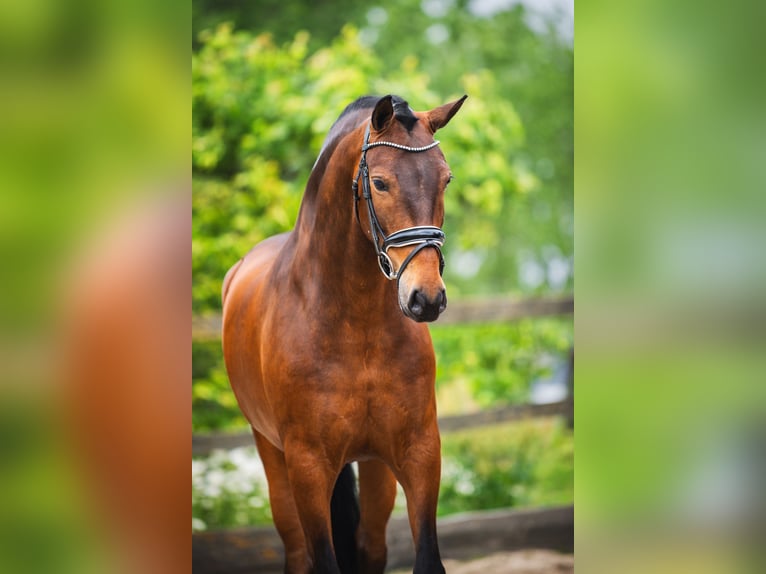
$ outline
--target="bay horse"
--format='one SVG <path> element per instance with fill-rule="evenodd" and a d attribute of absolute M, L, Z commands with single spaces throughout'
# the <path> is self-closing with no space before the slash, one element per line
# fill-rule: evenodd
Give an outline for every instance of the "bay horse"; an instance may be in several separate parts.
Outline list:
<path fill-rule="evenodd" d="M 414 112 L 400 96 L 390 96 L 361 98 L 350 104 L 331 127 L 308 180 L 294 230 L 261 241 L 227 272 L 223 285 L 223 346 L 226 367 L 238 404 L 251 426 L 266 473 L 274 522 L 285 548 L 286 573 L 383 573 L 386 562 L 386 526 L 394 505 L 397 481 L 403 486 L 416 553 L 414 574 L 444 573 L 435 530 L 441 463 L 435 397 L 435 356 L 426 322 L 435 320 L 447 306 L 445 287 L 441 277 L 445 188 L 453 176 L 433 134 L 448 123 L 467 96 L 425 112 Z M 358 461 L 358 496 L 352 462 Z"/>

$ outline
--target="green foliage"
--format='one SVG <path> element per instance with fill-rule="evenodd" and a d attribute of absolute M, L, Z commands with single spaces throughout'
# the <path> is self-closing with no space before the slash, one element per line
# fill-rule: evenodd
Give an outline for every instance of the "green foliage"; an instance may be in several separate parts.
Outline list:
<path fill-rule="evenodd" d="M 192 530 L 201 530 L 212 528 L 242 526 L 271 523 L 272 519 L 268 495 L 268 488 L 262 464 L 253 446 L 232 451 L 216 451 L 206 458 L 200 458 L 192 460 Z"/>
<path fill-rule="evenodd" d="M 505 138 L 515 138 L 483 108 L 480 113 L 487 121 L 473 136 L 473 146 L 462 147 L 458 153 L 472 153 L 470 163 L 477 179 L 487 185 L 472 191 L 496 203 L 492 216 L 474 220 L 469 228 L 481 227 L 479 234 L 459 247 L 470 250 L 482 263 L 476 274 L 450 274 L 451 294 L 486 294 L 515 291 L 538 292 L 563 291 L 572 289 L 573 217 L 573 51 L 570 42 L 557 31 L 558 16 L 551 13 L 541 18 L 539 10 L 533 15 L 522 3 L 509 3 L 505 10 L 495 5 L 491 18 L 474 11 L 479 4 L 498 4 L 441 0 L 393 0 L 364 11 L 360 21 L 363 38 L 376 53 L 385 54 L 389 65 L 417 53 L 421 68 L 428 72 L 434 90 L 448 93 L 467 72 L 491 76 L 497 98 L 487 98 L 487 103 L 501 115 L 506 112 L 497 104 L 510 101 L 524 126 L 525 140 L 509 154 L 507 148 L 492 148 L 500 157 L 487 156 L 488 149 L 478 144 L 486 130 L 501 129 Z M 487 161 L 501 161 L 517 185 L 510 187 L 491 172 L 480 173 Z M 448 271 L 452 273 L 461 260 L 448 256 Z M 475 85 L 464 86 L 471 97 L 479 93 Z M 465 120 L 464 109 L 456 122 L 462 126 Z M 524 266 L 540 270 L 534 273 L 522 272 Z M 456 215 L 461 207 L 448 205 Z M 466 108 L 473 108 L 474 101 L 468 100 Z M 464 234 L 467 225 L 455 229 Z M 452 250 L 452 235 L 448 236 Z"/>
<path fill-rule="evenodd" d="M 444 326 L 435 325 L 431 330 L 437 358 L 437 389 L 440 400 L 440 406 L 450 411 L 459 409 L 457 402 L 465 409 L 465 403 L 469 401 L 480 407 L 506 403 L 524 403 L 528 401 L 531 381 L 551 374 L 551 358 L 564 356 L 573 343 L 573 327 L 571 318 L 533 318 L 510 323 L 499 323 L 476 325 Z M 465 396 L 461 387 L 467 387 L 469 395 Z"/>
<path fill-rule="evenodd" d="M 573 437 L 560 420 L 548 419 L 500 425 L 445 435 L 442 439 L 443 460 L 439 505 L 439 516 L 461 512 L 497 508 L 546 506 L 571 503 L 573 499 Z M 227 452 L 218 450 L 206 458 L 194 460 L 192 466 L 192 512 L 194 529 L 208 529 L 271 523 L 271 517 L 265 476 L 254 446 Z M 400 487 L 395 513 L 405 513 L 405 501 Z"/>
<path fill-rule="evenodd" d="M 438 515 L 446 515 L 464 511 L 497 508 L 542 506 L 570 503 L 573 499 L 574 447 L 572 433 L 565 428 L 561 420 L 549 419 L 489 427 L 447 435 L 443 439 L 443 466 Z"/>
<path fill-rule="evenodd" d="M 104 571 L 104 564 L 93 550 L 104 539 L 95 536 L 92 517 L 85 509 L 91 509 L 94 502 L 93 491 L 89 487 L 95 479 L 97 466 L 84 468 L 85 460 L 92 463 L 100 459 L 86 456 L 79 449 L 87 444 L 80 440 L 73 441 L 77 435 L 62 431 L 60 413 L 51 402 L 44 401 L 20 384 L 7 387 L 0 403 L 0 505 L 0 568 L 1 572 L 33 573 L 86 574 Z"/>
<path fill-rule="evenodd" d="M 193 432 L 202 432 L 247 426 L 246 422 L 238 408 L 235 397 L 230 387 L 223 360 L 220 341 L 194 341 L 192 345 L 192 426 Z"/>
<path fill-rule="evenodd" d="M 354 0 L 332 0 L 331 5 L 323 4 L 321 10 L 314 1 L 300 0 L 258 0 L 257 6 L 248 0 L 192 0 L 193 10 L 192 25 L 193 47 L 199 48 L 201 41 L 199 36 L 201 31 L 212 29 L 225 22 L 236 22 L 237 28 L 260 33 L 267 32 L 273 35 L 278 42 L 290 41 L 297 30 L 308 30 L 311 34 L 310 47 L 314 49 L 328 44 L 339 35 L 344 25 L 350 22 L 358 22 L 368 8 L 367 4 Z"/>
<path fill-rule="evenodd" d="M 360 42 L 358 33 L 348 26 L 330 46 L 309 54 L 306 33 L 298 33 L 292 41 L 279 48 L 267 34 L 255 37 L 224 25 L 202 36 L 204 44 L 192 61 L 193 111 L 193 310 L 201 312 L 220 308 L 220 284 L 227 269 L 260 240 L 293 227 L 302 192 L 327 131 L 348 103 L 365 93 L 401 93 L 418 109 L 430 109 L 458 95 L 459 91 L 443 97 L 430 89 L 430 80 L 413 57 L 404 57 L 399 68 L 385 74 L 382 60 Z M 459 83 L 470 96 L 470 103 L 461 110 L 460 119 L 439 134 L 457 181 L 446 198 L 446 227 L 455 248 L 492 247 L 501 237 L 495 221 L 511 198 L 534 187 L 534 178 L 511 159 L 523 142 L 523 127 L 511 103 L 500 95 L 500 88 L 491 73 L 481 72 L 464 75 Z"/>
<path fill-rule="evenodd" d="M 272 44 L 290 46 L 300 37 L 300 49 L 306 52 L 306 62 L 320 52 L 331 76 L 343 79 L 329 98 L 315 107 L 302 91 L 314 89 L 310 71 L 277 58 L 290 89 L 297 87 L 302 109 L 312 114 L 318 109 L 334 118 L 345 103 L 364 93 L 398 93 L 410 99 L 414 107 L 426 108 L 464 91 L 471 95 L 458 120 L 440 135 L 450 163 L 463 162 L 447 200 L 447 279 L 451 295 L 526 292 L 570 291 L 573 285 L 573 51 L 569 34 L 560 32 L 561 15 L 532 13 L 521 3 L 495 8 L 492 17 L 476 12 L 477 2 L 393 0 L 380 5 L 338 1 L 331 10 L 316 11 L 315 4 L 307 0 L 267 1 L 258 11 L 240 0 L 217 2 L 195 0 L 194 28 L 201 54 L 210 43 L 210 32 L 197 34 L 214 23 L 229 21 L 252 34 L 269 32 Z M 353 42 L 369 58 L 357 63 L 359 54 L 350 49 L 346 23 L 359 29 Z M 282 108 L 276 97 L 289 92 L 280 90 L 271 100 L 253 99 L 273 111 Z M 283 116 L 275 126 L 269 122 L 254 127 L 285 131 Z M 312 135 L 315 153 L 328 122 Z M 462 135 L 459 147 L 451 144 L 459 129 Z M 311 36 L 295 35 L 296 30 L 307 30 Z M 338 58 L 341 49 L 353 57 Z M 276 65 L 269 73 L 280 75 Z M 467 266 L 466 252 L 474 262 Z M 260 63 L 252 73 L 259 76 Z"/>

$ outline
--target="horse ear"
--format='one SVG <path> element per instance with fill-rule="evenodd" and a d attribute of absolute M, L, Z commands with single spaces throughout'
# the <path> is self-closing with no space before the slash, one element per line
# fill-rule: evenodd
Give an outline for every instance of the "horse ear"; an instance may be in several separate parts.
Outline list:
<path fill-rule="evenodd" d="M 372 114 L 372 126 L 376 131 L 380 131 L 392 120 L 394 113 L 393 104 L 391 95 L 387 95 L 380 99 L 377 103 Z"/>
<path fill-rule="evenodd" d="M 463 97 L 453 102 L 440 106 L 426 113 L 431 129 L 434 133 L 439 129 L 447 125 L 451 118 L 455 115 L 462 105 L 465 100 L 468 96 L 464 95 Z"/>

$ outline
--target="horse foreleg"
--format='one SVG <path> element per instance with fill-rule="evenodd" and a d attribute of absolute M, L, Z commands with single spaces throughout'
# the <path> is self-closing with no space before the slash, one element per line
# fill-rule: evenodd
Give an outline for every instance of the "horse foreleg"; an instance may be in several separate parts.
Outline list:
<path fill-rule="evenodd" d="M 257 431 L 253 430 L 256 443 L 268 479 L 270 503 L 275 526 L 283 542 L 285 549 L 285 574 L 308 574 L 311 570 L 311 563 L 304 535 L 296 508 L 288 477 L 284 454 L 261 435 Z"/>
<path fill-rule="evenodd" d="M 416 551 L 414 574 L 444 574 L 445 570 L 441 561 L 436 530 L 436 516 L 441 468 L 440 440 L 435 421 L 431 428 L 418 435 L 417 439 L 412 441 L 397 467 L 396 474 L 405 492 L 409 519 Z"/>
<path fill-rule="evenodd" d="M 332 533 L 330 502 L 334 486 L 341 467 L 340 461 L 337 465 L 325 457 L 323 448 L 302 443 L 297 443 L 288 439 L 285 443 L 285 459 L 294 501 L 312 561 L 312 574 L 341 574 L 334 552 Z"/>
<path fill-rule="evenodd" d="M 386 527 L 392 511 L 396 495 L 396 480 L 392 472 L 384 462 L 377 460 L 359 462 L 359 492 L 361 517 L 359 528 L 357 532 L 357 543 L 359 551 L 359 574 L 382 574 L 385 569 L 387 557 L 386 536 Z"/>

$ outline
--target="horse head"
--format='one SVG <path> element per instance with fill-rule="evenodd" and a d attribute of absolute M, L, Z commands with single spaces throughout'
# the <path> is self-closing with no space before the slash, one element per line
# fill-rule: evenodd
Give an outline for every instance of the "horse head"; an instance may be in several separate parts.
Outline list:
<path fill-rule="evenodd" d="M 444 263 L 440 248 L 445 239 L 441 228 L 444 218 L 444 192 L 453 176 L 434 136 L 435 131 L 445 126 L 459 109 L 466 97 L 425 112 L 414 112 L 403 99 L 387 95 L 377 102 L 366 130 L 356 185 L 362 179 L 363 197 L 367 205 L 366 218 L 359 218 L 363 231 L 374 245 L 382 272 L 389 279 L 397 279 L 399 305 L 404 315 L 418 322 L 435 320 L 446 307 L 447 301 L 445 286 L 441 276 Z"/>

